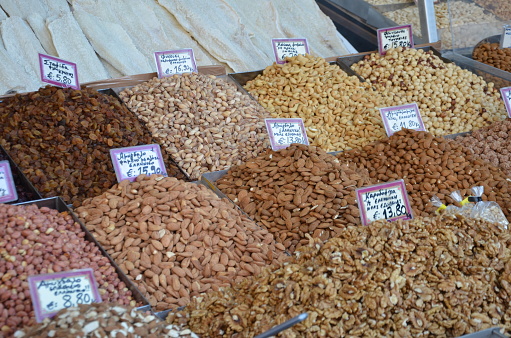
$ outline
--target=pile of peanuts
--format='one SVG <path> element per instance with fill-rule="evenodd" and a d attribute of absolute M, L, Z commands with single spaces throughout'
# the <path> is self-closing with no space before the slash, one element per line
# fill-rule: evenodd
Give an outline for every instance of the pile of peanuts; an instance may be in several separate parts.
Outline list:
<path fill-rule="evenodd" d="M 274 64 L 268 67 L 254 79 L 247 82 L 244 88 L 257 99 L 260 104 L 271 112 L 273 117 L 290 118 L 303 118 L 308 137 L 312 145 L 320 147 L 327 151 L 338 151 L 362 146 L 370 142 L 383 138 L 385 133 L 379 112 L 375 107 L 382 105 L 377 94 L 373 92 L 369 83 L 362 82 L 355 76 L 350 76 L 337 65 L 331 65 L 323 58 L 310 55 L 299 55 L 295 57 L 285 58 L 288 62 L 284 64 Z"/>
<path fill-rule="evenodd" d="M 259 273 L 263 267 L 285 257 L 282 244 L 276 244 L 272 234 L 256 225 L 227 199 L 222 200 L 206 187 L 172 178 L 155 175 L 150 176 L 140 175 L 132 184 L 126 179 L 95 198 L 85 200 L 76 212 L 88 229 L 128 276 L 148 298 L 153 310 L 160 311 L 186 305 L 191 297 L 241 281 L 245 277 Z"/>
<path fill-rule="evenodd" d="M 149 81 L 122 91 L 120 96 L 129 109 L 135 113 L 141 121 L 145 122 L 154 137 L 175 160 L 182 169 L 194 180 L 198 179 L 202 173 L 223 170 L 238 164 L 256 155 L 269 145 L 269 140 L 263 119 L 271 116 L 249 96 L 239 91 L 235 85 L 219 78 L 194 73 L 171 76 L 159 79 L 155 78 Z"/>
<path fill-rule="evenodd" d="M 18 95 L 4 99 L 0 104 L 0 143 L 6 150 L 43 197 L 60 196 L 67 203 L 73 203 L 76 207 L 84 198 L 96 196 L 112 186 L 117 180 L 110 157 L 109 149 L 153 143 L 150 133 L 127 108 L 122 105 L 115 97 L 100 93 L 92 89 L 74 90 L 48 86 L 26 95 Z M 167 171 L 170 176 L 180 175 L 177 167 L 165 159 Z"/>
<path fill-rule="evenodd" d="M 137 305 L 126 285 L 122 282 L 108 258 L 104 256 L 95 244 L 84 239 L 85 233 L 77 222 L 67 213 L 59 213 L 55 210 L 44 207 L 39 209 L 36 205 L 24 206 L 19 206 L 0 204 L 0 336 L 9 335 L 18 328 L 36 323 L 27 278 L 32 275 L 50 273 L 77 269 L 92 268 L 103 300 L 133 306 Z"/>
<path fill-rule="evenodd" d="M 128 306 L 123 306 L 111 303 L 95 303 L 87 305 L 81 304 L 77 306 L 61 310 L 53 319 L 45 319 L 42 323 L 19 330 L 14 335 L 15 338 L 41 338 L 52 337 L 56 338 L 61 337 L 65 338 L 70 336 L 82 338 L 91 337 L 131 337 L 135 338 L 158 337 L 170 337 L 196 338 L 199 337 L 188 329 L 183 329 L 178 326 L 172 325 L 166 325 L 156 317 L 152 315 L 146 314 Z"/>
<path fill-rule="evenodd" d="M 450 195 L 453 191 L 460 190 L 461 196 L 471 196 L 470 188 L 474 186 L 484 186 L 483 201 L 496 201 L 508 219 L 511 220 L 511 190 L 510 181 L 502 171 L 473 155 L 471 151 L 453 140 L 434 136 L 426 132 L 408 130 L 404 129 L 396 133 L 385 141 L 376 142 L 361 149 L 356 149 L 341 153 L 337 155 L 341 163 L 347 162 L 362 166 L 367 169 L 373 184 L 400 179 L 404 179 L 412 208 L 414 216 L 430 216 L 435 209 L 430 201 L 435 194 L 445 205 L 454 203 Z"/>
<path fill-rule="evenodd" d="M 308 243 L 307 235 L 324 240 L 334 237 L 344 230 L 346 226 L 360 223 L 355 191 L 359 187 L 370 184 L 367 171 L 360 170 L 353 164 L 341 165 L 335 156 L 328 154 L 318 147 L 294 144 L 287 148 L 277 151 L 270 150 L 248 161 L 242 165 L 231 168 L 226 175 L 215 183 L 219 190 L 223 192 L 253 219 L 273 233 L 277 241 L 283 244 L 286 249 L 293 253 L 297 247 Z"/>
<path fill-rule="evenodd" d="M 485 9 L 491 12 L 503 20 L 511 20 L 511 3 L 506 0 L 474 0 L 474 2 L 481 6 Z"/>
<path fill-rule="evenodd" d="M 317 241 L 298 249 L 293 259 L 281 265 L 265 269 L 262 274 L 241 284 L 196 298 L 182 311 L 168 314 L 167 322 L 188 327 L 198 334 L 210 337 L 236 336 L 241 337 L 252 337 L 302 313 L 308 313 L 308 319 L 285 330 L 284 337 L 403 337 L 438 336 L 456 337 L 497 326 L 507 333 L 511 333 L 511 234 L 492 223 L 447 217 L 436 217 L 393 222 L 377 221 L 368 226 L 350 226 L 338 236 L 323 243 Z"/>
<path fill-rule="evenodd" d="M 431 51 L 426 52 L 421 49 L 407 49 L 397 48 L 390 50 L 383 56 L 378 53 L 369 54 L 361 61 L 352 65 L 353 69 L 376 88 L 379 94 L 387 98 L 386 102 L 394 102 L 388 106 L 406 104 L 416 102 L 427 130 L 434 135 L 456 134 L 483 127 L 493 122 L 505 119 L 507 113 L 499 92 L 492 83 L 487 83 L 480 77 L 452 63 L 445 63 Z"/>
<path fill-rule="evenodd" d="M 496 167 L 499 167 L 507 176 L 511 177 L 511 146 L 510 142 L 511 122 L 510 118 L 505 120 L 497 122 L 485 128 L 474 131 L 469 135 L 457 137 L 455 141 L 471 150 L 474 154 Z"/>
<path fill-rule="evenodd" d="M 500 48 L 500 43 L 482 43 L 476 47 L 473 51 L 472 58 L 477 61 L 490 65 L 508 72 L 511 72 L 511 48 Z"/>

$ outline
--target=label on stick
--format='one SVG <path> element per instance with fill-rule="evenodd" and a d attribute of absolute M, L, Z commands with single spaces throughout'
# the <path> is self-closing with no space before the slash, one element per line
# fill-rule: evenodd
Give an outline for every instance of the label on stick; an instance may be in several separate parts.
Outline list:
<path fill-rule="evenodd" d="M 404 181 L 402 179 L 396 181 L 378 184 L 371 186 L 356 189 L 358 207 L 359 207 L 362 224 L 367 225 L 374 221 L 385 219 L 389 221 L 394 221 L 400 219 L 407 220 L 413 218 L 410 204 Z"/>
<path fill-rule="evenodd" d="M 80 86 L 78 76 L 77 66 L 75 63 L 67 61 L 44 54 L 38 53 L 39 58 L 41 81 L 57 86 L 65 88 L 72 88 L 76 90 L 80 90 Z"/>
<path fill-rule="evenodd" d="M 500 89 L 501 94 L 509 117 L 511 118 L 511 87 L 506 87 Z"/>
<path fill-rule="evenodd" d="M 393 135 L 395 132 L 399 131 L 404 128 L 416 130 L 421 131 L 427 131 L 421 117 L 417 104 L 414 103 L 405 105 L 382 108 L 379 109 L 383 120 L 386 132 L 389 137 Z"/>
<path fill-rule="evenodd" d="M 402 47 L 407 48 L 412 48 L 414 47 L 412 31 L 412 24 L 400 26 L 395 27 L 378 29 L 377 31 L 379 54 L 384 55 L 386 51 L 392 48 Z"/>
<path fill-rule="evenodd" d="M 501 37 L 500 44 L 500 48 L 511 48 L 511 25 L 505 25 L 503 29 L 503 33 Z"/>
<path fill-rule="evenodd" d="M 266 128 L 267 128 L 270 139 L 272 150 L 277 150 L 286 148 L 293 143 L 309 145 L 308 139 L 303 121 L 301 118 L 271 118 L 269 119 L 265 119 Z"/>
<path fill-rule="evenodd" d="M 158 75 L 159 78 L 168 77 L 177 74 L 197 72 L 197 67 L 195 57 L 192 49 L 182 49 L 180 50 L 162 51 L 154 53 L 157 67 Z"/>
<path fill-rule="evenodd" d="M 146 175 L 159 174 L 167 176 L 162 154 L 159 145 L 155 144 L 145 145 L 121 148 L 111 149 L 110 153 L 118 182 L 127 179 L 133 182 L 137 176 L 144 174 Z"/>
<path fill-rule="evenodd" d="M 273 38 L 272 43 L 273 49 L 277 65 L 286 63 L 285 58 L 300 55 L 309 54 L 309 49 L 307 39 L 303 38 Z"/>
<path fill-rule="evenodd" d="M 36 275 L 28 277 L 29 288 L 37 322 L 41 322 L 48 317 L 52 317 L 60 310 L 65 308 L 74 307 L 80 304 L 87 304 L 102 302 L 92 268 L 83 269 L 57 273 Z"/>
<path fill-rule="evenodd" d="M 0 161 L 0 203 L 5 203 L 17 200 L 18 198 L 16 189 L 11 170 L 9 161 L 5 160 L 6 161 Z"/>

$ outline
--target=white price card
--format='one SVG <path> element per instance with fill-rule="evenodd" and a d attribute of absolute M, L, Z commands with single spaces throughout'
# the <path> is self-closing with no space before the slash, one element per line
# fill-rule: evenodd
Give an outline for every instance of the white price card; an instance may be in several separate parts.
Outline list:
<path fill-rule="evenodd" d="M 418 107 L 416 103 L 411 104 L 382 108 L 379 109 L 380 111 L 386 132 L 389 137 L 393 135 L 395 132 L 399 131 L 404 128 L 409 129 L 421 131 L 426 131 L 426 129 L 419 111 Z"/>
<path fill-rule="evenodd" d="M 146 175 L 159 174 L 167 176 L 167 174 L 161 151 L 160 146 L 156 144 L 152 144 L 146 145 L 112 149 L 110 151 L 111 157 L 118 182 L 127 179 L 133 182 L 137 176 L 144 174 Z"/>
<path fill-rule="evenodd" d="M 197 72 L 197 67 L 195 57 L 192 49 L 180 49 L 182 50 L 160 51 L 154 53 L 157 67 L 158 75 L 159 78 L 167 77 L 176 74 L 189 73 L 193 72 Z"/>
<path fill-rule="evenodd" d="M 5 203 L 17 200 L 18 198 L 17 193 L 10 166 L 9 161 L 5 160 L 6 161 L 0 161 L 0 203 Z"/>
<path fill-rule="evenodd" d="M 265 119 L 266 128 L 267 128 L 270 139 L 271 146 L 273 150 L 283 149 L 294 143 L 309 145 L 309 142 L 303 121 L 301 118 L 271 118 L 269 119 Z"/>
<path fill-rule="evenodd" d="M 80 91 L 80 85 L 79 83 L 77 66 L 75 63 L 67 61 L 47 55 L 39 53 L 39 58 L 41 81 L 57 86 L 65 88 L 72 88 Z"/>
<path fill-rule="evenodd" d="M 506 87 L 500 89 L 501 94 L 509 117 L 511 118 L 511 87 Z"/>
<path fill-rule="evenodd" d="M 309 49 L 307 39 L 303 38 L 273 38 L 272 43 L 273 49 L 277 65 L 286 63 L 285 58 L 288 57 L 293 57 L 293 56 L 309 54 Z"/>
<path fill-rule="evenodd" d="M 60 310 L 65 308 L 74 307 L 80 304 L 87 304 L 102 302 L 92 268 L 83 269 L 57 273 L 36 275 L 28 277 L 29 288 L 32 301 L 37 322 L 41 322 L 48 317 L 52 317 Z"/>
<path fill-rule="evenodd" d="M 385 219 L 389 221 L 394 221 L 400 219 L 406 220 L 413 218 L 410 204 L 404 181 L 403 179 L 395 181 L 389 182 L 356 189 L 357 201 L 360 212 L 362 224 L 367 225 L 374 221 Z"/>
<path fill-rule="evenodd" d="M 511 25 L 505 25 L 503 29 L 503 32 L 500 41 L 500 48 L 511 48 Z"/>
<path fill-rule="evenodd" d="M 413 48 L 414 46 L 412 30 L 412 24 L 399 26 L 387 28 L 378 29 L 377 31 L 379 54 L 384 55 L 386 51 L 392 48 L 402 47 L 407 48 Z"/>

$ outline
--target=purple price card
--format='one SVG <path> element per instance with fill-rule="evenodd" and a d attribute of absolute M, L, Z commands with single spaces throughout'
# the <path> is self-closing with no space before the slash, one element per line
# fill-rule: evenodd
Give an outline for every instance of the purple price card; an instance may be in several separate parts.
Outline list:
<path fill-rule="evenodd" d="M 366 187 L 356 189 L 357 201 L 360 212 L 362 224 L 367 225 L 374 221 L 384 219 L 391 221 L 401 219 L 405 220 L 413 218 L 410 204 L 404 181 L 401 179 L 396 181 L 378 184 Z"/>
<path fill-rule="evenodd" d="M 419 111 L 418 105 L 415 103 L 410 104 L 383 108 L 379 108 L 386 132 L 389 137 L 393 135 L 396 132 L 404 128 L 416 130 L 421 131 L 426 131 L 426 129 Z"/>
<path fill-rule="evenodd" d="M 80 91 L 80 86 L 78 77 L 77 64 L 57 58 L 47 55 L 39 53 L 40 72 L 42 81 L 53 85 L 65 88 L 72 88 Z"/>
<path fill-rule="evenodd" d="M 271 146 L 273 150 L 277 150 L 286 148 L 293 143 L 297 143 L 309 145 L 309 141 L 306 132 L 302 118 L 269 118 L 264 120 L 266 125 L 270 139 Z"/>
<path fill-rule="evenodd" d="M 9 161 L 5 160 L 6 161 L 0 161 L 0 203 L 4 203 L 14 201 L 18 199 L 17 193 L 14 182 L 10 166 Z"/>
<path fill-rule="evenodd" d="M 273 49 L 277 65 L 286 63 L 285 57 L 290 57 L 299 55 L 310 54 L 308 44 L 306 38 L 273 38 L 272 43 Z"/>
<path fill-rule="evenodd" d="M 48 317 L 53 317 L 59 310 L 71 307 L 75 307 L 79 304 L 89 304 L 102 302 L 93 270 L 90 268 L 49 274 L 36 275 L 28 277 L 29 288 L 32 301 L 37 322 L 41 322 Z"/>
<path fill-rule="evenodd" d="M 503 32 L 500 41 L 500 47 L 501 49 L 506 48 L 511 48 L 511 25 L 504 25 L 503 30 Z"/>
<path fill-rule="evenodd" d="M 159 145 L 155 144 L 151 144 L 149 145 L 145 145 L 121 148 L 111 149 L 110 152 L 111 157 L 118 182 L 127 179 L 133 182 L 137 176 L 144 174 L 146 175 L 159 174 L 167 176 L 162 154 Z"/>
<path fill-rule="evenodd" d="M 508 113 L 508 117 L 510 117 L 511 119 L 511 87 L 506 87 L 500 89 L 503 100 L 505 104 L 506 109 Z"/>
<path fill-rule="evenodd" d="M 414 48 L 412 29 L 412 24 L 387 28 L 378 29 L 377 31 L 379 54 L 384 55 L 388 49 L 400 47 L 409 48 Z"/>
<path fill-rule="evenodd" d="M 192 49 L 182 49 L 180 50 L 163 51 L 155 52 L 154 54 L 159 78 L 168 77 L 177 74 L 188 73 L 193 72 L 197 72 L 197 67 L 195 57 Z"/>

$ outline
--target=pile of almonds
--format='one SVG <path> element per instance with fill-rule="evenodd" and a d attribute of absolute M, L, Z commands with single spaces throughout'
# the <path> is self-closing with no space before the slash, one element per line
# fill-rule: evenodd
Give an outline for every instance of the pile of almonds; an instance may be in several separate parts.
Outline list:
<path fill-rule="evenodd" d="M 195 73 L 189 73 L 162 78 L 155 78 L 132 88 L 128 88 L 119 93 L 122 99 L 131 111 L 135 113 L 141 121 L 145 122 L 153 136 L 193 180 L 199 179 L 202 173 L 223 170 L 247 160 L 269 146 L 269 140 L 263 119 L 271 116 L 249 96 L 241 92 L 234 84 L 222 79 Z"/>
<path fill-rule="evenodd" d="M 229 201 L 221 199 L 205 186 L 156 175 L 149 176 L 141 175 L 132 184 L 126 179 L 95 198 L 85 200 L 76 212 L 89 230 L 128 276 L 148 298 L 153 310 L 160 311 L 186 305 L 191 297 L 241 281 L 245 277 L 259 273 L 263 267 L 284 258 L 282 244 L 276 244 L 273 235 L 266 230 L 259 227 Z"/>
<path fill-rule="evenodd" d="M 219 292 L 214 292 L 196 298 L 182 311 L 168 314 L 167 322 L 186 326 L 199 335 L 211 337 L 252 337 L 302 313 L 308 313 L 308 318 L 283 332 L 284 337 L 408 337 L 431 336 L 456 337 L 498 326 L 507 334 L 511 333 L 511 234 L 492 223 L 446 217 L 390 222 L 378 221 L 368 226 L 350 226 L 338 236 L 323 243 L 318 240 L 298 249 L 293 259 L 283 264 L 265 269 L 262 274 Z"/>
<path fill-rule="evenodd" d="M 103 255 L 95 243 L 85 240 L 85 233 L 78 222 L 74 222 L 72 216 L 65 212 L 61 213 L 55 210 L 44 207 L 39 209 L 36 205 L 19 206 L 0 204 L 0 336 L 9 336 L 18 328 L 36 323 L 28 283 L 28 277 L 34 275 L 88 268 L 92 268 L 103 300 L 133 306 L 139 305 L 132 298 L 132 294 L 119 276 L 107 257 Z"/>
<path fill-rule="evenodd" d="M 60 196 L 67 203 L 73 203 L 75 207 L 84 199 L 100 194 L 117 182 L 110 155 L 109 149 L 154 143 L 150 133 L 125 106 L 114 97 L 89 89 L 77 90 L 47 86 L 35 92 L 24 95 L 18 95 L 4 99 L 0 104 L 0 143 L 6 150 L 43 197 Z M 169 176 L 184 177 L 173 163 L 164 155 L 165 164 Z"/>
<path fill-rule="evenodd" d="M 503 70 L 509 72 L 511 71 L 511 48 L 500 48 L 500 43 L 484 43 L 474 48 L 473 52 L 472 57 L 475 60 L 492 66 Z"/>
<path fill-rule="evenodd" d="M 469 150 L 453 140 L 434 136 L 428 132 L 407 130 L 404 129 L 396 133 L 387 140 L 376 142 L 361 149 L 356 149 L 337 154 L 338 159 L 342 162 L 354 163 L 367 169 L 373 184 L 400 179 L 404 179 L 414 215 L 419 216 L 429 216 L 434 209 L 430 201 L 435 194 L 445 204 L 455 203 L 449 195 L 456 190 L 460 190 L 462 196 L 471 196 L 470 188 L 474 186 L 484 186 L 483 200 L 497 202 L 508 219 L 511 219 L 511 192 L 510 181 L 501 170 L 480 159 Z"/>
<path fill-rule="evenodd" d="M 308 243 L 307 234 L 325 240 L 337 235 L 349 224 L 360 224 L 360 219 L 356 199 L 355 189 L 370 183 L 367 171 L 357 169 L 357 165 L 341 165 L 338 159 L 318 147 L 294 144 L 287 148 L 277 151 L 269 150 L 239 166 L 232 167 L 226 175 L 216 182 L 217 187 L 244 210 L 247 214 L 270 231 L 285 248 L 291 252 L 301 245 Z"/>
<path fill-rule="evenodd" d="M 196 338 L 199 337 L 188 329 L 183 329 L 178 326 L 163 323 L 157 317 L 138 311 L 134 308 L 110 303 L 95 303 L 87 305 L 81 304 L 77 306 L 61 310 L 53 319 L 46 319 L 40 324 L 17 331 L 14 335 L 15 338 L 23 338 L 70 337 L 131 337 L 135 338 L 158 337 L 170 337 Z"/>

